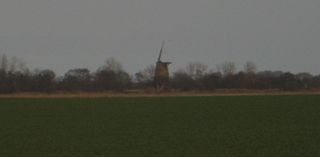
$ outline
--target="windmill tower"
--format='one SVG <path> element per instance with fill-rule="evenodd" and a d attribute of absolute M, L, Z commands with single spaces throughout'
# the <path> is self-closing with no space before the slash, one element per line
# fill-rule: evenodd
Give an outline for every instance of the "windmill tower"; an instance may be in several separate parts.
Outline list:
<path fill-rule="evenodd" d="M 168 67 L 171 62 L 164 62 L 161 60 L 164 48 L 165 41 L 163 41 L 162 44 L 158 58 L 156 65 L 155 72 L 154 81 L 155 89 L 159 91 L 164 89 L 168 87 L 169 81 L 169 69 Z"/>

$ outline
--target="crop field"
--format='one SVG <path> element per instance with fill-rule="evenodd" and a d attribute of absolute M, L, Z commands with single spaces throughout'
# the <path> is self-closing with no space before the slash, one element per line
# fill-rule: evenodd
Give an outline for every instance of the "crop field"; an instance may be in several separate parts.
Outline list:
<path fill-rule="evenodd" d="M 149 157 L 155 156 L 164 157 L 188 156 L 193 157 L 281 157 L 313 157 L 320 156 L 320 95 L 290 95 L 286 96 L 233 96 L 199 97 L 159 97 L 137 98 L 0 98 L 0 157 L 112 157 L 121 156 L 128 157 L 135 156 L 140 157 L 144 156 Z"/>

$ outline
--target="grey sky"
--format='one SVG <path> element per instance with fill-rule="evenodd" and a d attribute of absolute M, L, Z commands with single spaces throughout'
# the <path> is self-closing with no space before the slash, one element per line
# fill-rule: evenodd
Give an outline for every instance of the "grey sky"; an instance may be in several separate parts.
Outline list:
<path fill-rule="evenodd" d="M 256 62 L 260 70 L 280 70 L 296 72 L 307 71 L 316 74 L 320 74 L 320 0 L 314 0 L 0 0 L 0 53 L 5 53 L 9 56 L 16 56 L 24 59 L 30 68 L 50 68 L 61 74 L 72 68 L 85 67 L 94 70 L 103 63 L 107 57 L 115 57 L 122 62 L 126 70 L 133 73 L 155 62 L 162 40 L 167 40 L 166 49 L 167 57 L 174 63 L 172 68 L 176 69 L 183 66 L 191 61 L 198 61 L 207 64 L 212 68 L 224 61 L 234 61 L 240 70 L 247 60 Z"/>

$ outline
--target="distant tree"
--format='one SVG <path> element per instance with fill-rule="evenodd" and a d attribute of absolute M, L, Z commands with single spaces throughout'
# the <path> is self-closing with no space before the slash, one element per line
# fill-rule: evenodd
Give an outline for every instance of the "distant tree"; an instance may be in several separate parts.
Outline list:
<path fill-rule="evenodd" d="M 145 70 L 139 71 L 139 72 L 135 74 L 135 79 L 138 85 L 138 87 L 143 88 L 150 87 L 154 84 L 153 83 L 155 72 L 155 66 L 153 65 L 149 65 L 149 66 L 144 69 Z"/>
<path fill-rule="evenodd" d="M 279 80 L 280 88 L 284 90 L 294 90 L 301 89 L 303 84 L 302 83 L 302 82 L 297 79 L 294 74 L 287 72 L 280 76 Z"/>
<path fill-rule="evenodd" d="M 1 58 L 1 68 L 0 69 L 4 71 L 5 73 L 8 69 L 8 59 L 6 55 L 7 54 L 3 54 Z"/>
<path fill-rule="evenodd" d="M 87 91 L 90 89 L 91 79 L 90 71 L 87 69 L 71 69 L 65 74 L 62 81 L 62 85 L 61 89 L 69 91 Z"/>
<path fill-rule="evenodd" d="M 20 58 L 17 65 L 18 71 L 19 71 L 23 73 L 30 73 L 30 71 L 28 67 L 27 66 L 26 62 L 25 62 L 21 59 Z"/>
<path fill-rule="evenodd" d="M 223 75 L 223 76 L 227 76 L 235 74 L 236 70 L 236 67 L 234 62 L 230 62 L 226 61 L 217 66 L 218 71 L 221 71 Z"/>
<path fill-rule="evenodd" d="M 131 84 L 132 84 L 130 75 L 122 69 L 122 64 L 114 58 L 108 58 L 103 66 L 99 68 L 95 74 L 94 78 L 95 88 L 97 90 L 122 90 L 130 88 Z"/>
<path fill-rule="evenodd" d="M 171 81 L 171 87 L 175 89 L 184 90 L 193 90 L 197 88 L 197 84 L 195 80 L 186 72 L 183 70 L 178 70 L 178 71 L 174 73 L 172 78 Z"/>
<path fill-rule="evenodd" d="M 256 74 L 257 70 L 257 67 L 255 63 L 250 61 L 249 61 L 245 64 L 244 68 L 245 74 L 245 81 L 244 79 L 243 84 L 244 86 L 242 87 L 249 88 L 255 88 L 255 83 L 257 78 Z"/>
<path fill-rule="evenodd" d="M 15 72 L 17 70 L 17 66 L 19 62 L 19 59 L 18 58 L 14 56 L 14 57 L 11 58 L 11 60 L 9 70 L 11 72 Z"/>
<path fill-rule="evenodd" d="M 109 58 L 107 58 L 105 62 L 105 65 L 101 67 L 102 69 L 110 71 L 119 72 L 123 71 L 123 68 L 121 63 L 113 57 Z"/>
<path fill-rule="evenodd" d="M 281 81 L 279 81 L 280 76 L 284 74 L 284 72 L 280 71 L 261 71 L 256 74 L 256 78 L 254 86 L 254 88 L 259 89 L 280 89 L 281 87 Z"/>
<path fill-rule="evenodd" d="M 314 76 L 309 73 L 303 72 L 304 73 L 300 73 L 296 74 L 296 79 L 297 79 L 301 82 L 304 89 L 312 88 L 313 80 Z"/>
<path fill-rule="evenodd" d="M 7 87 L 7 68 L 8 64 L 7 57 L 4 53 L 1 57 L 0 64 L 0 93 L 4 93 L 8 92 L 6 91 Z"/>
<path fill-rule="evenodd" d="M 9 93 L 8 86 L 8 79 L 9 79 L 7 74 L 5 70 L 4 69 L 0 69 L 0 93 Z"/>
<path fill-rule="evenodd" d="M 214 90 L 220 88 L 221 88 L 222 74 L 220 72 L 216 72 L 214 73 L 209 73 L 204 75 L 201 79 L 202 89 L 209 90 Z"/>
<path fill-rule="evenodd" d="M 99 70 L 95 75 L 95 89 L 102 91 L 105 90 L 123 90 L 129 88 L 129 87 L 131 84 L 131 79 L 128 73 L 127 73 L 123 71 L 117 72 L 108 70 L 104 69 L 106 70 Z"/>
<path fill-rule="evenodd" d="M 255 63 L 250 61 L 246 62 L 246 63 L 244 67 L 245 72 L 248 74 L 255 74 L 257 70 L 257 67 Z"/>
<path fill-rule="evenodd" d="M 222 81 L 221 84 L 222 88 L 231 89 L 245 88 L 246 84 L 245 83 L 245 76 L 246 76 L 244 72 L 240 72 L 236 74 L 229 74 L 224 76 Z"/>
<path fill-rule="evenodd" d="M 318 76 L 314 76 L 312 80 L 311 88 L 320 88 L 320 75 L 316 75 Z"/>
<path fill-rule="evenodd" d="M 187 64 L 186 68 L 186 72 L 191 78 L 195 80 L 199 79 L 204 75 L 207 70 L 208 67 L 204 64 L 199 62 L 189 62 L 191 63 Z"/>
<path fill-rule="evenodd" d="M 51 70 L 42 70 L 40 71 L 34 75 L 33 81 L 35 86 L 34 85 L 34 90 L 40 92 L 53 92 L 55 88 L 55 82 L 54 82 L 56 74 Z"/>
<path fill-rule="evenodd" d="M 6 92 L 8 93 L 19 92 L 23 92 L 32 91 L 32 77 L 30 73 L 23 72 L 19 71 L 10 72 L 12 71 L 8 72 L 5 82 L 6 86 Z"/>

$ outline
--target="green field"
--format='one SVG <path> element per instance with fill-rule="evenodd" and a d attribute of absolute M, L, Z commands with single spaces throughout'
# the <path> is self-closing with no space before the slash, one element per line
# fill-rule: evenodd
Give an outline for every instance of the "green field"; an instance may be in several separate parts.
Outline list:
<path fill-rule="evenodd" d="M 169 156 L 212 157 L 296 157 L 313 157 L 320 156 L 320 96 L 314 95 L 305 95 L 303 96 L 257 96 L 211 97 L 129 98 L 90 98 L 30 99 L 13 99 L 8 98 L 0 99 L 0 157 L 88 157 L 112 157 L 121 156 L 128 157 L 135 156 L 140 157 L 144 156 L 149 157 L 154 156 L 165 157 Z"/>

